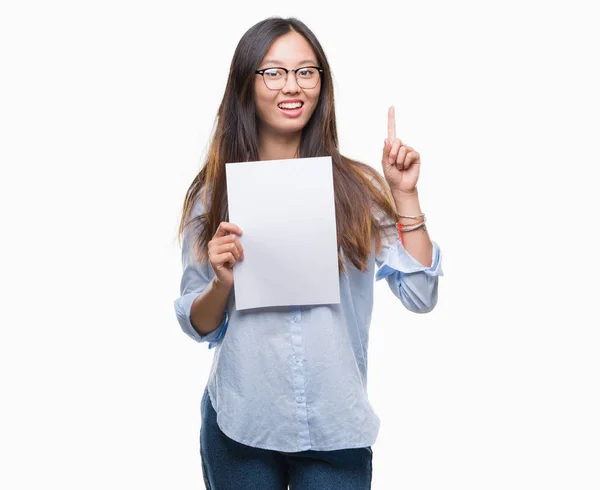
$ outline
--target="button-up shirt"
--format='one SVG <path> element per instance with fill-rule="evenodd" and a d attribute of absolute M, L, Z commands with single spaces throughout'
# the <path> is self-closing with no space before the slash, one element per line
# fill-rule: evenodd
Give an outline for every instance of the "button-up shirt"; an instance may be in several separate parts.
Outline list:
<path fill-rule="evenodd" d="M 177 319 L 183 331 L 198 343 L 206 342 L 214 354 L 207 385 L 210 400 L 217 414 L 218 427 L 231 439 L 253 447 L 289 452 L 309 450 L 331 450 L 371 446 L 375 442 L 381 422 L 369 401 L 367 393 L 367 372 L 369 329 L 372 314 L 374 280 L 385 279 L 393 293 L 408 310 L 417 313 L 428 313 L 437 303 L 438 277 L 442 276 L 440 247 L 432 241 L 432 265 L 427 267 L 418 262 L 403 248 L 395 223 L 380 212 L 374 212 L 376 219 L 385 225 L 380 254 L 374 255 L 374 244 L 365 272 L 360 271 L 348 260 L 346 272 L 339 277 L 340 304 L 279 306 L 236 311 L 233 287 L 220 324 L 214 331 L 202 336 L 192 326 L 190 316 L 192 301 L 203 292 L 215 275 L 210 263 L 199 264 L 192 254 L 192 237 L 184 232 L 182 244 L 183 273 L 180 286 L 180 296 L 174 303 Z M 192 211 L 192 217 L 205 212 L 199 198 Z M 318 274 L 317 269 L 306 273 Z"/>

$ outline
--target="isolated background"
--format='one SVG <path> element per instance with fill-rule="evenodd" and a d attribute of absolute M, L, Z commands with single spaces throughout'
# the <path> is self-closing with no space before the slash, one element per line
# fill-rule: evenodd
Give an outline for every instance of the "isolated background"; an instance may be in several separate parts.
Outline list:
<path fill-rule="evenodd" d="M 590 2 L 373 2 L 335 6 L 321 2 L 102 1 L 59 1 L 53 2 L 11 1 L 0 6 L 0 136 L 2 238 L 0 333 L 0 488 L 12 489 L 60 487 L 66 489 L 201 489 L 199 445 L 200 401 L 214 353 L 181 332 L 173 309 L 181 274 L 180 251 L 176 236 L 184 194 L 203 161 L 237 41 L 250 26 L 271 15 L 296 16 L 315 32 L 329 57 L 335 82 L 336 110 L 342 153 L 379 168 L 388 106 L 396 106 L 397 135 L 422 154 L 422 170 L 418 188 L 430 235 L 442 248 L 444 276 L 440 278 L 438 306 L 426 316 L 406 311 L 384 281 L 377 283 L 369 349 L 369 397 L 383 424 L 374 449 L 373 489 L 599 489 L 600 425 L 597 254 L 599 87 L 597 48 L 600 41 Z"/>

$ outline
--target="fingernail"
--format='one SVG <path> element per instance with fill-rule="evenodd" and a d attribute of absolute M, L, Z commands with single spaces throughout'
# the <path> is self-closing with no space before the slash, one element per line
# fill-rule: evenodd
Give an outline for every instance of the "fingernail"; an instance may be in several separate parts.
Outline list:
<path fill-rule="evenodd" d="M 395 162 L 395 159 L 392 157 L 389 158 L 389 163 L 392 164 Z"/>

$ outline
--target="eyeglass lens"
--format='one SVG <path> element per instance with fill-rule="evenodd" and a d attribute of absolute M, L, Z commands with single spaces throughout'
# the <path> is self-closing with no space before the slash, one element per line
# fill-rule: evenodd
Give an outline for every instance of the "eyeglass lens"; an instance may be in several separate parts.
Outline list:
<path fill-rule="evenodd" d="M 313 68 L 302 68 L 296 71 L 296 80 L 299 86 L 306 89 L 313 88 L 316 86 L 319 80 L 319 73 L 317 69 Z M 274 90 L 283 88 L 286 83 L 286 72 L 281 69 L 274 68 L 265 70 L 263 77 L 267 87 Z"/>

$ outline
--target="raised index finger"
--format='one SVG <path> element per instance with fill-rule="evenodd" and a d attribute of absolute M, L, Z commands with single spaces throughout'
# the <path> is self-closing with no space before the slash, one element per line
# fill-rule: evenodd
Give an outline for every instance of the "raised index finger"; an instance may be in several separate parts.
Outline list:
<path fill-rule="evenodd" d="M 391 106 L 388 111 L 388 140 L 390 144 L 392 144 L 396 137 L 395 113 L 395 111 L 394 106 Z"/>

